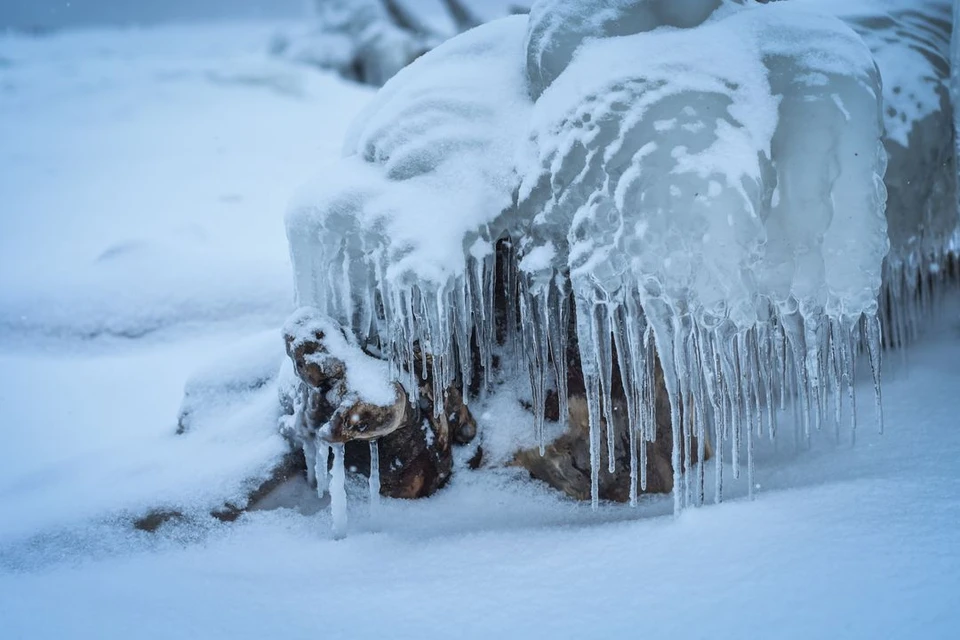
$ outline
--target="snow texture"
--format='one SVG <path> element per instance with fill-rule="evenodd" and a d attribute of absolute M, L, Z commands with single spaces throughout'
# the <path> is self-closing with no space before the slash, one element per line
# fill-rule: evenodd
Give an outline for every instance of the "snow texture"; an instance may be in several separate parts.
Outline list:
<path fill-rule="evenodd" d="M 290 449 L 278 430 L 278 387 L 292 383 L 289 365 L 278 375 L 285 358 L 280 327 L 294 306 L 282 212 L 294 188 L 308 177 L 310 168 L 335 157 L 349 120 L 373 95 L 370 90 L 267 57 L 264 51 L 277 22 L 130 29 L 86 29 L 38 38 L 0 33 L 0 420 L 5 434 L 0 477 L 0 547 L 25 536 L 93 521 L 126 522 L 160 508 L 205 515 L 229 502 L 241 507 Z"/>
<path fill-rule="evenodd" d="M 870 50 L 851 28 L 836 18 L 792 2 L 762 5 L 706 0 L 559 3 L 535 2 L 529 16 L 495 21 L 443 44 L 393 78 L 354 123 L 340 164 L 324 172 L 321 188 L 306 193 L 286 218 L 299 304 L 318 308 L 381 350 L 410 394 L 416 391 L 412 364 L 417 343 L 432 354 L 435 405 L 455 378 L 468 387 L 475 367 L 471 340 L 479 344 L 479 368 L 489 385 L 492 361 L 496 273 L 504 272 L 507 318 L 521 317 L 520 327 L 507 326 L 507 359 L 529 372 L 536 430 L 542 441 L 544 393 L 553 380 L 561 399 L 566 399 L 568 321 L 574 320 L 589 404 L 595 504 L 601 421 L 611 405 L 613 368 L 619 365 L 632 425 L 651 425 L 654 357 L 663 365 L 672 405 L 676 508 L 704 500 L 703 475 L 688 464 L 691 450 L 680 451 L 681 434 L 702 436 L 712 423 L 719 456 L 727 448 L 738 476 L 743 452 L 751 475 L 753 438 L 777 431 L 769 406 L 795 396 L 805 430 L 840 417 L 839 403 L 828 419 L 827 392 L 849 395 L 855 351 L 865 344 L 878 375 L 880 336 L 876 302 L 887 249 L 880 79 Z M 509 238 L 509 256 L 498 265 L 494 243 Z M 652 433 L 638 433 L 640 458 Z M 689 402 L 694 415 L 680 414 Z"/>
<path fill-rule="evenodd" d="M 70 338 L 129 340 L 152 334 L 182 334 L 213 322 L 229 325 L 244 317 L 258 328 L 279 327 L 291 310 L 292 289 L 282 214 L 292 192 L 310 176 L 311 169 L 336 155 L 348 120 L 370 99 L 370 91 L 263 54 L 276 23 L 113 30 L 89 29 L 63 33 L 48 39 L 15 34 L 0 37 L 0 311 L 0 342 Z"/>

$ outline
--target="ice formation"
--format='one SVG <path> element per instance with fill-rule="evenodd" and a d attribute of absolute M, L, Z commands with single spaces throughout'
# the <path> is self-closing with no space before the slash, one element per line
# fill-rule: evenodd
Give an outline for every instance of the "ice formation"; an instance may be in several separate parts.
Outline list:
<path fill-rule="evenodd" d="M 951 70 L 951 34 L 953 29 L 952 0 L 851 0 L 840 3 L 823 0 L 791 0 L 833 13 L 855 29 L 870 48 L 883 78 L 884 145 L 890 161 L 885 181 L 888 189 L 887 214 L 891 250 L 884 267 L 885 330 L 888 344 L 901 345 L 913 339 L 923 315 L 946 276 L 947 256 L 956 252 L 958 222 L 955 150 L 952 128 L 954 116 L 950 94 Z"/>
<path fill-rule="evenodd" d="M 437 412 L 446 387 L 458 381 L 469 389 L 476 371 L 489 386 L 496 349 L 502 367 L 518 366 L 529 372 L 536 433 L 543 434 L 545 393 L 555 388 L 565 417 L 569 366 L 582 368 L 589 409 L 594 506 L 603 429 L 615 393 L 625 395 L 632 433 L 631 491 L 643 490 L 645 445 L 652 437 L 655 361 L 662 365 L 671 407 L 675 509 L 704 501 L 703 452 L 690 451 L 710 434 L 718 452 L 716 501 L 721 499 L 724 457 L 752 476 L 753 439 L 776 435 L 778 409 L 793 401 L 802 435 L 825 424 L 855 423 L 854 366 L 859 350 L 867 352 L 879 395 L 881 332 L 878 303 L 883 263 L 889 247 L 884 178 L 888 149 L 917 128 L 884 132 L 881 74 L 886 35 L 858 36 L 877 28 L 875 21 L 842 20 L 803 0 L 763 4 L 725 0 L 539 0 L 529 14 L 487 24 L 444 43 L 395 76 L 354 123 L 341 162 L 324 173 L 320 186 L 305 191 L 286 218 L 299 303 L 333 317 L 390 362 L 390 376 L 416 394 L 415 353 L 430 354 Z M 922 226 L 924 213 L 905 207 L 890 224 Z M 900 18 L 917 38 L 932 37 L 909 11 Z M 910 243 L 895 235 L 895 261 L 910 253 Z M 954 201 L 937 204 L 955 216 Z"/>

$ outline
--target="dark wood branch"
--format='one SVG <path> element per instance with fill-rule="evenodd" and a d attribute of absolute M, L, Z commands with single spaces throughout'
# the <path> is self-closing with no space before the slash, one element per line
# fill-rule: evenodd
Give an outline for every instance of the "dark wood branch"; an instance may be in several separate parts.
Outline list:
<path fill-rule="evenodd" d="M 465 6 L 461 0 L 442 0 L 455 24 L 457 31 L 461 33 L 480 25 L 483 21 Z"/>

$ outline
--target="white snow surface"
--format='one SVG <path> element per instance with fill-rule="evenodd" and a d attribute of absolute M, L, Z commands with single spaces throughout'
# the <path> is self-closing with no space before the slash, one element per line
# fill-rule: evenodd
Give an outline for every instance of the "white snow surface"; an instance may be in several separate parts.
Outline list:
<path fill-rule="evenodd" d="M 293 190 L 340 147 L 343 128 L 371 93 L 314 71 L 273 60 L 266 55 L 267 43 L 279 25 L 240 24 L 213 27 L 189 26 L 108 31 L 91 29 L 36 39 L 15 35 L 0 37 L 0 305 L 0 335 L 5 340 L 25 334 L 49 336 L 136 336 L 189 323 L 255 318 L 264 326 L 278 326 L 292 308 L 292 292 L 282 214 Z"/>
<path fill-rule="evenodd" d="M 639 508 L 604 504 L 596 511 L 528 480 L 519 470 L 456 471 L 450 486 L 428 500 L 383 502 L 374 520 L 366 517 L 366 484 L 347 473 L 350 516 L 346 539 L 333 540 L 330 511 L 303 485 L 290 484 L 272 503 L 280 509 L 251 512 L 228 526 L 203 514 L 246 490 L 287 450 L 276 430 L 276 367 L 284 356 L 279 321 L 292 309 L 289 268 L 280 212 L 290 188 L 336 155 L 350 116 L 371 97 L 365 90 L 265 59 L 263 41 L 270 30 L 247 26 L 69 33 L 37 40 L 0 36 L 0 569 L 0 634 L 5 638 L 422 638 L 454 633 L 461 638 L 604 637 L 953 638 L 960 623 L 960 429 L 960 298 L 948 296 L 937 320 L 905 356 L 884 359 L 886 435 L 861 428 L 855 448 L 830 428 L 812 434 L 809 452 L 795 443 L 784 415 L 777 444 L 758 443 L 754 501 L 748 501 L 745 479 L 725 481 L 726 503 L 672 516 L 668 497 L 642 498 Z M 528 436 L 510 441 L 511 422 L 525 415 L 499 393 L 493 403 L 473 407 L 501 457 Z M 130 520 L 156 508 L 182 509 L 191 519 L 170 522 L 154 534 L 133 531 Z M 186 434 L 175 436 L 185 388 L 206 395 Z M 862 377 L 855 385 L 867 415 L 872 383 Z M 93 263 L 105 251 L 116 259 Z"/>
<path fill-rule="evenodd" d="M 126 349 L 110 357 L 100 353 L 42 358 L 35 353 L 3 356 L 3 371 L 19 370 L 19 387 L 4 379 L 3 417 L 14 446 L 5 447 L 0 484 L 0 615 L 8 638 L 148 638 L 258 638 L 282 632 L 292 638 L 316 638 L 319 618 L 327 638 L 420 637 L 456 629 L 465 638 L 604 635 L 620 636 L 637 630 L 673 638 L 719 637 L 951 638 L 960 617 L 954 602 L 960 583 L 960 484 L 956 389 L 960 383 L 960 301 L 953 297 L 945 322 L 909 353 L 909 368 L 888 367 L 885 394 L 889 428 L 883 437 L 866 429 L 852 449 L 846 436 L 838 446 L 830 429 L 814 435 L 811 451 L 797 452 L 789 438 L 760 450 L 756 501 L 746 501 L 744 483 L 727 482 L 728 502 L 672 517 L 667 498 L 644 499 L 639 508 L 604 504 L 597 513 L 511 471 L 470 474 L 459 468 L 451 485 L 430 500 L 382 502 L 376 521 L 367 520 L 364 483 L 348 475 L 350 522 L 345 540 L 333 540 L 327 508 L 309 516 L 287 508 L 251 513 L 232 525 L 170 523 L 155 534 L 135 533 L 105 499 L 135 489 L 140 495 L 135 504 L 155 505 L 170 465 L 186 467 L 198 487 L 211 480 L 186 445 L 169 458 L 143 443 L 151 423 L 130 424 L 128 414 L 138 408 L 173 417 L 178 403 L 177 373 L 204 356 L 204 339 Z M 58 419 L 57 408 L 38 409 L 34 400 L 50 389 L 50 369 L 63 371 L 58 390 L 73 389 L 70 421 Z M 153 465 L 127 476 L 102 463 L 137 452 Z M 414 593 L 443 593 L 453 603 L 438 609 L 411 598 Z M 233 455 L 230 435 L 217 446 L 195 452 L 214 460 Z M 146 384 L 134 374 L 149 363 L 168 385 Z M 124 405 L 109 409 L 112 396 L 126 397 Z M 13 459 L 31 457 L 31 473 Z M 99 442 L 111 455 L 91 454 Z M 294 495 L 310 496 L 309 490 L 290 488 Z"/>

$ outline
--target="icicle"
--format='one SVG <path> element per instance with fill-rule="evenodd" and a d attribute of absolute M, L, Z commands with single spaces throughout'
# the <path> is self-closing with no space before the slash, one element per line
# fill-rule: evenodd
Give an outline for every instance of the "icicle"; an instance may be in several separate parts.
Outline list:
<path fill-rule="evenodd" d="M 637 327 L 638 334 L 633 338 L 637 341 L 636 353 L 641 354 L 641 361 L 635 363 L 636 367 L 635 375 L 639 384 L 637 389 L 638 407 L 638 436 L 640 448 L 638 464 L 639 472 L 639 490 L 642 492 L 647 490 L 647 477 L 648 443 L 655 437 L 656 429 L 656 414 L 653 396 L 653 386 L 655 382 L 655 356 L 653 352 L 651 332 L 650 326 L 645 324 L 642 328 Z"/>
<path fill-rule="evenodd" d="M 607 303 L 594 305 L 594 335 L 596 339 L 596 351 L 600 376 L 600 385 L 602 397 L 602 407 L 606 425 L 608 470 L 611 474 L 615 473 L 616 458 L 615 449 L 616 433 L 612 395 L 612 381 L 613 359 L 611 342 L 612 336 L 612 321 Z"/>
<path fill-rule="evenodd" d="M 753 443 L 754 420 L 759 417 L 759 412 L 755 411 L 756 395 L 753 381 L 755 368 L 748 352 L 749 337 L 747 333 L 742 332 L 737 335 L 737 349 L 739 380 L 743 381 L 742 388 L 742 394 L 744 413 L 747 459 L 748 497 L 753 500 L 754 484 Z"/>
<path fill-rule="evenodd" d="M 684 489 L 681 462 L 682 447 L 681 436 L 682 431 L 677 369 L 675 364 L 679 350 L 675 312 L 659 299 L 655 298 L 647 305 L 648 318 L 654 328 L 663 375 L 671 410 L 670 417 L 671 422 L 673 483 L 674 514 L 678 516 L 683 507 Z"/>
<path fill-rule="evenodd" d="M 546 346 L 543 321 L 550 321 L 534 311 L 537 305 L 535 293 L 531 291 L 529 284 L 521 277 L 519 303 L 521 326 L 520 337 L 522 341 L 522 350 L 527 367 L 530 384 L 532 406 L 534 417 L 534 430 L 541 457 L 545 452 L 544 420 L 545 416 L 545 373 L 547 365 L 545 358 Z"/>
<path fill-rule="evenodd" d="M 315 451 L 314 464 L 314 475 L 317 487 L 318 497 L 323 498 L 329 490 L 330 484 L 330 474 L 328 467 L 330 448 L 325 442 L 320 441 L 313 445 L 313 450 Z"/>
<path fill-rule="evenodd" d="M 454 303 L 450 311 L 452 318 L 451 325 L 455 327 L 455 340 L 459 377 L 464 393 L 468 393 L 473 385 L 473 366 L 470 337 L 472 333 L 471 326 L 472 319 L 469 306 L 468 281 L 467 277 L 459 277 L 453 291 Z"/>
<path fill-rule="evenodd" d="M 725 428 L 729 425 L 731 445 L 731 460 L 734 478 L 738 480 L 740 473 L 740 458 L 741 424 L 740 415 L 742 407 L 740 396 L 738 374 L 736 368 L 734 348 L 735 336 L 730 333 L 731 329 L 729 328 L 718 335 L 723 344 L 717 351 L 719 358 L 719 365 L 723 378 L 723 386 L 726 397 L 725 406 L 729 408 L 729 412 L 725 412 L 722 422 Z M 728 344 L 729 348 L 722 348 Z"/>
<path fill-rule="evenodd" d="M 674 514 L 678 515 L 684 506 L 683 501 L 684 491 L 683 482 L 684 478 L 681 466 L 681 419 L 679 394 L 675 391 L 669 394 L 671 409 L 671 429 L 673 440 L 672 455 L 671 460 L 673 467 L 673 482 Z"/>
<path fill-rule="evenodd" d="M 691 330 L 692 320 L 688 313 L 677 318 L 677 345 L 676 364 L 678 375 L 678 387 L 683 449 L 683 485 L 685 493 L 684 500 L 685 505 L 693 502 L 693 482 L 691 481 L 692 467 L 693 399 L 691 388 L 691 378 L 695 372 L 691 370 L 693 359 L 690 353 L 691 345 Z"/>
<path fill-rule="evenodd" d="M 799 312 L 795 311 L 781 315 L 781 321 L 789 348 L 788 354 L 793 363 L 793 371 L 795 378 L 794 387 L 799 394 L 794 400 L 794 408 L 800 413 L 796 420 L 797 428 L 802 430 L 804 442 L 809 446 L 810 438 L 810 411 L 812 404 L 811 393 L 811 386 L 807 364 L 807 353 L 804 340 L 805 334 L 802 317 Z M 799 434 L 797 435 L 797 444 L 799 449 Z"/>
<path fill-rule="evenodd" d="M 879 319 L 876 314 L 870 314 L 865 317 L 866 338 L 867 346 L 873 377 L 875 392 L 876 416 L 879 433 L 883 434 L 884 428 L 881 387 L 881 366 L 882 334 Z"/>
<path fill-rule="evenodd" d="M 629 492 L 631 506 L 637 505 L 638 463 L 637 456 L 638 452 L 637 433 L 640 427 L 638 413 L 637 390 L 637 382 L 634 378 L 635 366 L 634 361 L 643 356 L 633 351 L 630 337 L 634 322 L 629 316 L 625 307 L 621 305 L 616 310 L 616 314 L 612 320 L 613 336 L 618 368 L 626 398 L 627 408 L 627 425 L 629 440 L 630 487 Z M 626 331 L 626 340 L 624 335 Z"/>
<path fill-rule="evenodd" d="M 598 381 L 595 375 L 584 375 L 588 408 L 590 451 L 591 493 L 591 506 L 595 511 L 599 505 L 599 477 L 601 461 L 601 431 L 600 427 L 601 413 L 599 404 L 600 392 Z"/>
<path fill-rule="evenodd" d="M 768 439 L 775 440 L 777 425 L 776 418 L 777 410 L 775 406 L 776 389 L 770 367 L 776 367 L 775 362 L 776 357 L 773 347 L 773 338 L 771 334 L 777 331 L 776 327 L 771 328 L 761 327 L 761 337 L 760 346 L 762 354 L 759 358 L 758 373 L 762 381 Z"/>
<path fill-rule="evenodd" d="M 578 333 L 578 342 L 588 410 L 589 429 L 591 488 L 591 505 L 594 510 L 599 507 L 599 479 L 601 459 L 601 422 L 602 418 L 600 403 L 601 392 L 597 364 L 597 355 L 598 351 L 596 329 L 594 318 L 594 304 L 590 301 L 578 296 L 576 303 L 576 313 Z"/>
<path fill-rule="evenodd" d="M 754 452 L 753 431 L 752 426 L 748 424 L 746 431 L 747 441 L 747 469 L 748 497 L 750 500 L 754 499 L 754 490 L 755 486 L 754 473 Z"/>
<path fill-rule="evenodd" d="M 380 503 L 381 499 L 380 492 L 380 465 L 378 441 L 375 439 L 370 441 L 369 446 L 370 456 L 369 493 L 370 514 L 372 519 L 378 517 L 380 509 Z"/>
<path fill-rule="evenodd" d="M 306 464 L 307 481 L 309 485 L 316 485 L 317 483 L 317 450 L 316 443 L 311 439 L 303 440 L 302 449 Z M 323 496 L 319 491 L 319 486 L 317 485 L 319 498 Z"/>
<path fill-rule="evenodd" d="M 715 414 L 717 418 L 715 422 L 716 450 L 715 481 L 715 493 L 714 500 L 718 505 L 722 500 L 725 432 L 728 421 L 726 379 L 720 366 L 720 357 L 714 352 L 709 355 L 714 363 L 713 369 L 717 373 L 716 384 L 716 407 Z"/>
<path fill-rule="evenodd" d="M 691 339 L 692 356 L 691 363 L 697 373 L 693 380 L 693 401 L 691 405 L 691 411 L 695 424 L 695 436 L 697 440 L 697 475 L 695 503 L 698 507 L 704 503 L 705 467 L 705 413 L 709 405 L 708 399 L 704 392 L 704 377 L 708 373 L 704 370 L 700 344 L 701 340 L 699 327 L 695 327 Z"/>
<path fill-rule="evenodd" d="M 568 334 L 570 313 L 568 292 L 563 284 L 563 277 L 558 273 L 551 284 L 549 291 L 549 301 L 547 315 L 547 330 L 549 338 L 550 353 L 555 373 L 555 381 L 559 404 L 559 421 L 561 425 L 566 424 L 569 413 L 568 402 L 569 398 L 568 387 Z"/>
<path fill-rule="evenodd" d="M 839 322 L 832 317 L 829 322 L 829 330 L 828 373 L 830 380 L 830 388 L 832 393 L 834 405 L 834 427 L 836 442 L 840 443 L 840 433 L 842 418 L 842 381 L 843 371 L 840 356 L 839 342 L 841 341 L 839 333 Z"/>
<path fill-rule="evenodd" d="M 333 536 L 337 539 L 345 537 L 347 522 L 347 505 L 344 460 L 345 453 L 343 444 L 338 443 L 332 445 L 334 459 L 331 473 L 330 488 Z"/>

